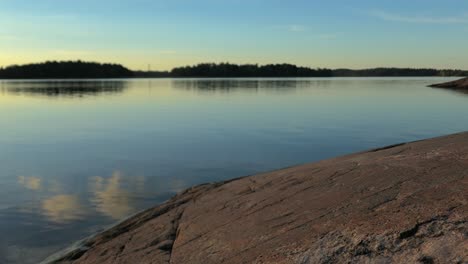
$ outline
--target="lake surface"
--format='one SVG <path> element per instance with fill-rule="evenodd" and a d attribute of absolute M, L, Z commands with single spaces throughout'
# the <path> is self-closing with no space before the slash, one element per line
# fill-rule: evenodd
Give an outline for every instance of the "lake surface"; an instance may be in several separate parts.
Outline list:
<path fill-rule="evenodd" d="M 445 90 L 426 88 L 429 84 L 451 80 L 455 78 L 358 78 L 350 79 L 157 79 L 66 81 L 55 80 L 41 81 L 0 81 L 0 263 L 34 263 L 77 240 L 94 233 L 134 213 L 162 202 L 181 190 L 196 184 L 223 180 L 396 143 L 415 140 L 468 130 L 468 95 Z"/>

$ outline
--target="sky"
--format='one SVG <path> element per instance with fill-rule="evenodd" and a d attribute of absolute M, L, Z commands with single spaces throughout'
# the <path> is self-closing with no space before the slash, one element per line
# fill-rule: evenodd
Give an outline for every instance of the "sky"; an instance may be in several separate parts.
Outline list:
<path fill-rule="evenodd" d="M 419 67 L 468 69 L 468 0 L 355 0 L 351 1 L 339 0 L 116 0 L 40 0 L 0 0 L 0 67 L 11 65 L 50 60 L 79 60 L 119 63 L 135 70 L 141 69 L 166 70 L 174 67 L 205 62 L 257 63 L 291 63 L 303 66 L 335 68 L 403 67 Z"/>

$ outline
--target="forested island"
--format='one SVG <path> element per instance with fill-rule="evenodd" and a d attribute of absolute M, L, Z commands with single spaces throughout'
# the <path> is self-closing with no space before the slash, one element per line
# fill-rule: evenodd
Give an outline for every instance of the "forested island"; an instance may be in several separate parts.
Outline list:
<path fill-rule="evenodd" d="M 306 67 L 301 67 L 290 64 L 270 64 L 261 66 L 254 64 L 239 65 L 227 63 L 213 64 L 215 63 L 205 63 L 192 66 L 174 68 L 168 75 L 168 77 L 407 77 L 430 76 L 468 76 L 468 71 L 456 70 L 423 69 L 403 68 L 378 68 L 357 70 L 349 69 L 333 69 L 319 68 L 315 69 Z"/>
<path fill-rule="evenodd" d="M 121 65 L 115 64 L 104 64 L 92 62 L 72 61 L 63 61 L 59 62 L 55 61 L 47 61 L 49 62 L 23 65 L 15 65 L 4 68 L 0 68 L 0 79 L 74 79 L 97 78 L 128 78 L 134 76 L 134 72 Z"/>
<path fill-rule="evenodd" d="M 260 77 L 412 77 L 435 76 L 468 76 L 468 71 L 444 69 L 442 70 L 425 68 L 421 69 L 409 68 L 379 68 L 355 70 L 353 69 L 332 69 L 303 67 L 290 64 L 271 64 L 263 65 L 253 64 L 209 63 L 203 63 L 192 66 L 177 67 L 169 71 L 133 71 L 119 64 L 104 64 L 92 62 L 72 61 L 47 61 L 49 62 L 23 65 L 15 65 L 4 68 L 0 68 L 0 79 L 73 79 L 96 78 L 237 78 Z"/>
<path fill-rule="evenodd" d="M 189 66 L 174 68 L 171 72 L 171 76 L 176 77 L 333 77 L 333 71 L 329 69 L 325 69 L 319 68 L 315 69 L 288 64 L 270 64 L 261 66 L 254 64 L 236 65 L 238 64 L 222 63 L 218 64 L 210 63 L 205 63 L 193 66 Z"/>

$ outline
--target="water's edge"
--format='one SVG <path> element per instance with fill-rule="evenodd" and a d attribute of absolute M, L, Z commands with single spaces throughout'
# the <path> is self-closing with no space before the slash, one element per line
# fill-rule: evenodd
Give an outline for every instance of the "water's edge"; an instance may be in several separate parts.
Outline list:
<path fill-rule="evenodd" d="M 74 243 L 69 247 L 54 254 L 39 263 L 42 264 L 61 263 L 61 261 L 78 258 L 88 251 L 90 248 L 88 243 L 98 236 L 107 232 L 128 221 L 138 218 L 153 209 L 162 207 L 188 193 L 189 192 L 205 192 L 222 186 L 228 183 L 234 182 L 242 179 L 252 177 L 257 175 L 273 173 L 274 172 L 297 167 L 305 165 L 310 163 L 306 163 L 304 164 L 296 165 L 258 174 L 245 176 L 215 183 L 207 183 L 191 187 L 183 191 L 164 202 L 153 207 L 139 212 L 128 217 L 112 225 L 107 228 L 88 237 Z M 373 152 L 377 152 L 399 147 L 409 144 L 420 142 L 429 141 L 465 134 L 467 131 L 438 137 L 394 144 L 349 154 L 329 159 L 323 160 L 324 161 L 333 160 L 346 157 Z M 311 164 L 321 162 L 318 161 Z"/>

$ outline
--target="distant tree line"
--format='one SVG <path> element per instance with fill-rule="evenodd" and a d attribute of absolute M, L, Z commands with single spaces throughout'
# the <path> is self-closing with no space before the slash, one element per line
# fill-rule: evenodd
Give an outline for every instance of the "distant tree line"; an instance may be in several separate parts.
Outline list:
<path fill-rule="evenodd" d="M 333 71 L 329 69 L 315 69 L 288 64 L 270 64 L 261 66 L 254 64 L 239 65 L 227 63 L 213 64 L 215 63 L 206 63 L 193 66 L 190 66 L 175 68 L 170 73 L 172 77 L 329 77 L 333 76 Z"/>
<path fill-rule="evenodd" d="M 333 70 L 333 76 L 336 77 L 413 77 L 434 76 L 434 77 L 441 76 L 439 77 L 448 76 L 468 76 L 468 71 L 456 70 L 451 70 L 443 69 L 445 70 L 431 69 L 427 69 L 423 68 L 419 69 L 411 68 L 375 68 L 371 69 L 354 70 L 348 69 L 339 69 Z"/>
<path fill-rule="evenodd" d="M 249 64 L 241 65 L 226 63 L 214 64 L 216 63 L 204 63 L 191 66 L 179 67 L 175 68 L 171 71 L 154 72 L 136 72 L 135 77 L 149 77 L 156 78 L 160 77 L 181 78 L 212 78 L 257 77 L 401 77 L 462 76 L 468 76 L 468 71 L 443 69 L 445 70 L 423 68 L 419 69 L 415 68 L 377 68 L 356 70 L 352 69 L 332 69 L 300 67 L 292 64 L 272 64 L 260 66 L 256 64 Z"/>
<path fill-rule="evenodd" d="M 15 65 L 4 68 L 0 68 L 0 78 L 5 79 L 37 79 L 58 78 L 69 79 L 74 78 L 78 79 L 87 78 L 122 78 L 133 77 L 134 73 L 121 65 L 115 64 L 103 64 L 91 62 L 73 61 L 63 61 L 59 62 L 55 61 L 49 61 L 44 63 L 29 64 L 20 66 Z"/>
<path fill-rule="evenodd" d="M 192 66 L 178 67 L 170 71 L 132 71 L 121 65 L 115 64 L 103 64 L 91 62 L 73 61 L 65 61 L 61 62 L 52 61 L 43 63 L 31 64 L 19 66 L 15 65 L 4 68 L 0 68 L 0 79 L 19 79 L 72 78 L 129 78 L 133 77 L 138 78 L 224 78 L 247 77 L 407 77 L 430 76 L 468 76 L 468 71 L 456 70 L 423 69 L 403 68 L 378 68 L 357 70 L 349 69 L 331 69 L 302 67 L 290 64 L 270 64 L 266 65 L 248 64 L 241 65 L 228 63 L 203 63 Z"/>
<path fill-rule="evenodd" d="M 170 72 L 168 71 L 134 71 L 134 77 L 137 78 L 170 78 L 171 76 Z"/>

